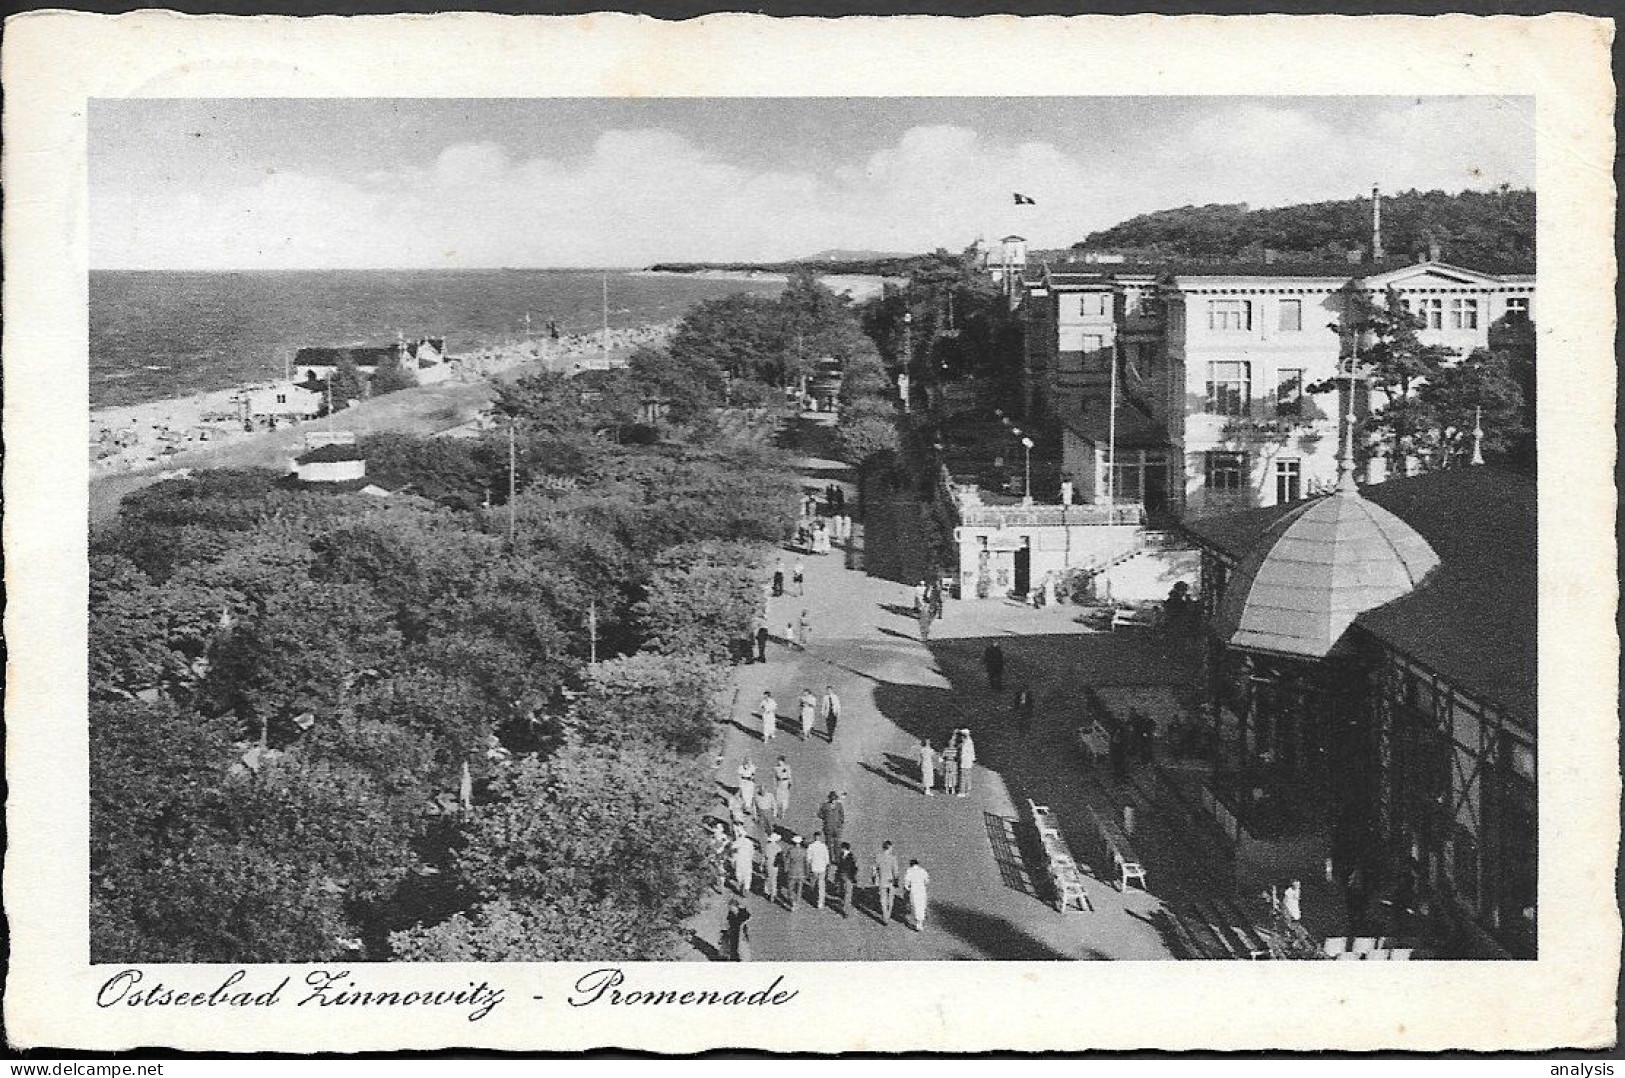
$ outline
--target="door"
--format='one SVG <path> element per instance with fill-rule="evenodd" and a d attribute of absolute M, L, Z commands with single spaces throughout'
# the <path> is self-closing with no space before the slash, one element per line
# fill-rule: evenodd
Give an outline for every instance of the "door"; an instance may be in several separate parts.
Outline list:
<path fill-rule="evenodd" d="M 1276 504 L 1284 504 L 1299 500 L 1302 495 L 1301 472 L 1301 462 L 1296 459 L 1280 459 L 1275 462 L 1276 494 Z"/>
<path fill-rule="evenodd" d="M 1148 514 L 1159 514 L 1168 507 L 1168 470 L 1165 462 L 1148 461 L 1144 470 L 1144 482 L 1143 503 Z"/>
<path fill-rule="evenodd" d="M 1016 594 L 1026 594 L 1030 587 L 1031 565 L 1031 541 L 1029 537 L 1023 537 L 1021 547 L 1015 551 L 1014 562 L 1014 578 L 1013 589 Z"/>

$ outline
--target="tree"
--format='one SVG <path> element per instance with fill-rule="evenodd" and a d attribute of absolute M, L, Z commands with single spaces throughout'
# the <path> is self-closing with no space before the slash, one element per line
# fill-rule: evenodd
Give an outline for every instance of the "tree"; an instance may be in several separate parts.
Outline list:
<path fill-rule="evenodd" d="M 1392 472 L 1403 475 L 1424 448 L 1422 441 L 1435 425 L 1429 404 L 1415 393 L 1419 386 L 1442 371 L 1456 353 L 1441 346 L 1423 344 L 1417 335 L 1422 323 L 1406 309 L 1391 289 L 1380 304 L 1352 281 L 1341 290 L 1342 322 L 1329 327 L 1342 338 L 1341 354 L 1344 365 L 1355 364 L 1355 373 L 1379 399 L 1374 400 L 1363 434 L 1372 455 L 1389 459 Z M 1341 386 L 1336 378 L 1309 385 L 1310 393 L 1336 392 Z"/>
<path fill-rule="evenodd" d="M 861 468 L 871 467 L 874 461 L 883 454 L 895 453 L 899 446 L 898 432 L 894 422 L 879 418 L 863 417 L 849 423 L 844 421 L 837 429 L 837 442 L 842 460 Z"/>
<path fill-rule="evenodd" d="M 375 368 L 369 384 L 372 395 L 376 396 L 414 387 L 418 384 L 415 372 L 407 370 L 405 363 L 416 363 L 411 357 L 403 357 L 399 350 L 395 350 Z"/>
<path fill-rule="evenodd" d="M 368 381 L 348 354 L 339 356 L 334 371 L 329 380 L 329 394 L 332 409 L 336 411 L 346 408 L 352 400 L 363 400 L 369 396 L 370 389 Z"/>
<path fill-rule="evenodd" d="M 747 635 L 761 604 L 761 587 L 751 570 L 741 567 L 697 566 L 686 569 L 667 569 L 654 572 L 645 585 L 645 597 L 634 609 L 648 648 L 664 655 L 684 654 L 702 656 L 716 662 L 727 662 Z"/>
<path fill-rule="evenodd" d="M 669 354 L 678 362 L 703 361 L 726 371 L 735 379 L 748 378 L 779 385 L 785 384 L 785 329 L 779 304 L 770 298 L 741 293 L 701 303 L 692 308 L 679 323 L 669 343 Z"/>
<path fill-rule="evenodd" d="M 520 422 L 533 432 L 548 436 L 565 438 L 578 437 L 587 432 L 589 420 L 581 386 L 559 372 L 544 371 L 522 377 L 512 382 L 498 384 L 493 410 L 498 416 Z"/>
<path fill-rule="evenodd" d="M 641 653 L 591 664 L 583 672 L 583 689 L 570 708 L 569 725 L 584 741 L 617 744 L 631 738 L 650 737 L 680 753 L 695 756 L 706 748 L 720 714 L 717 697 L 725 678 L 721 669 L 703 658 L 690 655 L 662 655 Z"/>
<path fill-rule="evenodd" d="M 1417 439 L 1417 452 L 1425 471 L 1471 463 L 1476 429 L 1483 430 L 1481 449 L 1488 456 L 1504 457 L 1514 450 L 1527 432 L 1523 424 L 1524 401 L 1507 354 L 1478 348 L 1458 363 L 1446 366 L 1431 377 L 1417 392 L 1421 412 L 1428 417 L 1429 429 Z"/>
<path fill-rule="evenodd" d="M 631 377 L 645 395 L 663 400 L 668 408 L 667 417 L 673 423 L 689 423 L 724 403 L 724 372 L 714 359 L 705 355 L 692 355 L 680 360 L 667 351 L 644 346 L 634 351 L 628 360 Z"/>
<path fill-rule="evenodd" d="M 709 802 L 707 769 L 701 762 L 677 757 L 651 743 L 635 741 L 611 746 L 568 743 L 547 760 L 527 758 L 502 771 L 491 783 L 490 798 L 469 820 L 453 865 L 460 880 L 485 904 L 506 903 L 535 917 L 556 918 L 555 929 L 542 935 L 536 960 L 591 957 L 597 960 L 663 959 L 683 934 L 682 921 L 692 912 L 704 885 L 707 854 L 703 829 L 695 825 Z M 439 944 L 473 945 L 471 929 L 488 924 L 477 916 L 445 930 L 402 934 L 402 947 L 419 955 Z M 595 917 L 607 909 L 638 911 L 638 917 Z"/>

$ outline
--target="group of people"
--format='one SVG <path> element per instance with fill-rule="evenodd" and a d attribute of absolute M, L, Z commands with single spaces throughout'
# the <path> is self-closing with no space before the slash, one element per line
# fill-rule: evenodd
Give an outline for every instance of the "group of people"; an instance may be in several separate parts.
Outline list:
<path fill-rule="evenodd" d="M 939 752 L 929 739 L 922 739 L 918 747 L 921 789 L 925 796 L 932 796 L 939 784 L 946 794 L 963 797 L 971 791 L 976 759 L 975 746 L 969 729 L 957 729 L 951 734 L 946 745 Z"/>
<path fill-rule="evenodd" d="M 832 685 L 827 685 L 822 697 L 816 696 L 811 688 L 805 688 L 798 698 L 797 707 L 801 740 L 806 741 L 812 737 L 817 719 L 821 719 L 825 725 L 827 741 L 833 744 L 842 712 L 842 702 Z M 772 741 L 778 730 L 778 703 L 770 690 L 763 690 L 757 713 L 761 723 L 761 735 L 764 743 Z"/>
<path fill-rule="evenodd" d="M 761 824 L 762 838 L 758 841 L 741 826 L 731 839 L 720 822 L 714 826 L 712 852 L 719 888 L 737 892 L 731 899 L 723 932 L 723 945 L 728 959 L 750 961 L 748 921 L 751 915 L 742 900 L 754 892 L 794 914 L 808 903 L 821 910 L 827 907 L 848 918 L 856 908 L 861 868 L 851 843 L 843 839 L 847 826 L 845 797 L 832 790 L 817 812 L 819 827 L 807 841 L 798 833 L 778 825 L 776 816 Z M 925 928 L 929 898 L 929 872 L 913 858 L 904 870 L 892 842 L 886 839 L 879 847 L 868 875 L 882 924 L 890 925 L 899 894 L 909 902 L 910 923 L 917 932 Z"/>

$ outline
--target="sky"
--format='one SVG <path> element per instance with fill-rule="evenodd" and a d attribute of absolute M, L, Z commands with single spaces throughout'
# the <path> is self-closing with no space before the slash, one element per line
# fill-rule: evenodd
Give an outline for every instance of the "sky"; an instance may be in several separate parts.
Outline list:
<path fill-rule="evenodd" d="M 1242 202 L 1258 207 L 1366 196 L 1374 182 L 1387 190 L 1534 187 L 1533 98 L 1139 98 L 840 98 L 401 100 L 355 99 L 95 100 L 88 116 L 91 266 L 104 269 L 269 269 L 643 266 L 656 261 L 770 261 L 835 249 L 916 252 L 1020 233 L 1038 248 L 1063 247 L 1138 213 L 1193 204 Z M 1017 209 L 1015 191 L 1037 202 Z"/>

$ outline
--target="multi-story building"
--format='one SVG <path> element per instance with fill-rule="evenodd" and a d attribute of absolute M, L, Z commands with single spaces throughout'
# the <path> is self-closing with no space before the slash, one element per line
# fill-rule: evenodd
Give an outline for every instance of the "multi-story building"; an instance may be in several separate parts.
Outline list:
<path fill-rule="evenodd" d="M 1421 341 L 1466 352 L 1487 345 L 1490 326 L 1503 317 L 1533 317 L 1534 278 L 1529 274 L 1490 274 L 1433 261 L 1312 264 L 1282 262 L 1188 266 L 1048 266 L 1028 277 L 1024 310 L 1028 341 L 1024 361 L 1030 408 L 1053 418 L 1063 430 L 1063 466 L 1084 501 L 1136 501 L 1183 516 L 1286 503 L 1329 488 L 1335 479 L 1339 418 L 1349 410 L 1347 383 L 1337 384 L 1345 287 L 1352 285 L 1379 299 L 1391 291 L 1422 322 Z M 1354 409 L 1363 415 L 1368 405 L 1363 384 L 1354 383 Z"/>

